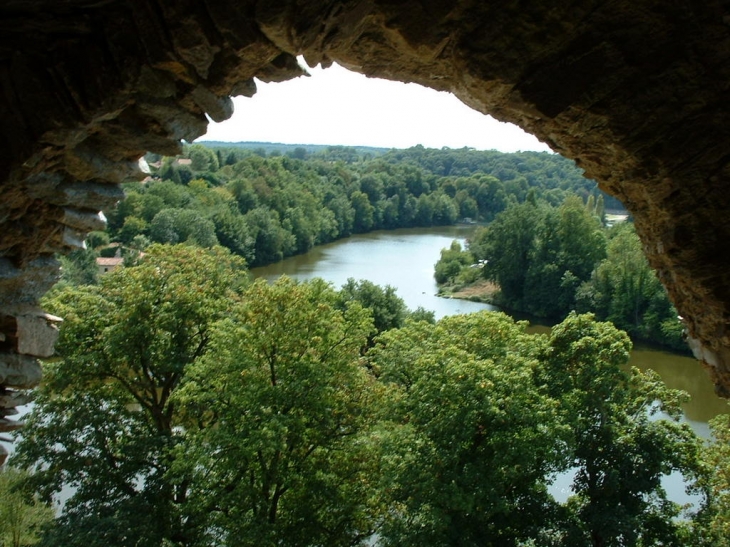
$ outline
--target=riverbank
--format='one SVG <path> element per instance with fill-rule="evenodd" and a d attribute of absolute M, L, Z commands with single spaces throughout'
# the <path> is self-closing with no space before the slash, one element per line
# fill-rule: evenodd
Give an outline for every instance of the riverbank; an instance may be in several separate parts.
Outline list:
<path fill-rule="evenodd" d="M 459 299 L 488 304 L 494 304 L 494 297 L 499 291 L 499 286 L 494 282 L 481 278 L 470 284 L 450 285 L 446 284 L 439 286 L 438 296 L 446 298 L 450 298 Z"/>

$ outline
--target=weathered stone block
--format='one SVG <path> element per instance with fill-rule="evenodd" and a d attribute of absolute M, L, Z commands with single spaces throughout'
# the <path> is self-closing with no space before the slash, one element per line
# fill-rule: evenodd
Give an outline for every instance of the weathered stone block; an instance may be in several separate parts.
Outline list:
<path fill-rule="evenodd" d="M 61 318 L 48 314 L 39 310 L 32 314 L 22 315 L 16 316 L 17 326 L 17 332 L 18 344 L 17 349 L 18 353 L 40 357 L 50 357 L 54 352 L 54 345 L 59 335 L 58 325 L 62 322 Z"/>
<path fill-rule="evenodd" d="M 9 260 L 0 258 L 0 308 L 25 303 L 35 304 L 53 285 L 59 277 L 59 263 L 55 258 L 48 256 L 43 256 L 27 264 L 22 269 Z"/>
<path fill-rule="evenodd" d="M 206 112 L 214 122 L 221 122 L 230 118 L 233 113 L 233 103 L 229 97 L 218 97 L 203 86 L 197 86 L 192 93 L 192 97 L 196 104 Z"/>
<path fill-rule="evenodd" d="M 25 423 L 3 418 L 0 418 L 0 433 L 5 433 L 15 431 L 22 428 Z"/>
<path fill-rule="evenodd" d="M 99 231 L 104 230 L 106 226 L 106 221 L 102 213 L 97 211 L 96 212 L 86 211 L 70 208 L 65 208 L 63 217 L 61 221 L 64 224 L 73 228 L 87 232 L 98 230 Z"/>
<path fill-rule="evenodd" d="M 5 353 L 0 355 L 0 385 L 24 389 L 28 389 L 37 386 L 40 382 L 42 378 L 42 369 L 38 360 L 33 357 L 26 355 Z"/>
<path fill-rule="evenodd" d="M 0 408 L 12 408 L 28 404 L 32 401 L 32 397 L 29 393 L 14 391 L 7 391 L 0 395 Z"/>

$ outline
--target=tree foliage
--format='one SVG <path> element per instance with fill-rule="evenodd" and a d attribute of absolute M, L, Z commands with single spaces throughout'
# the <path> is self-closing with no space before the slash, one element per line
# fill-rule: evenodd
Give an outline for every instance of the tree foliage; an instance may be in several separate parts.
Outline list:
<path fill-rule="evenodd" d="M 127 199 L 108 212 L 110 238 L 129 246 L 138 235 L 160 243 L 186 242 L 206 247 L 219 243 L 254 265 L 263 265 L 342 237 L 371 230 L 448 225 L 464 218 L 489 221 L 511 201 L 524 201 L 530 189 L 557 203 L 573 192 L 586 196 L 598 193 L 595 182 L 585 179 L 573 163 L 557 155 L 533 153 L 508 154 L 470 150 L 433 150 L 417 147 L 376 156 L 341 147 L 333 147 L 311 154 L 305 149 L 281 155 L 259 150 L 209 148 L 195 143 L 185 149 L 191 166 L 180 164 L 180 158 L 163 158 L 153 180 L 126 185 Z"/>
<path fill-rule="evenodd" d="M 575 305 L 575 292 L 580 283 L 588 280 L 596 264 L 605 258 L 605 236 L 598 220 L 583 204 L 576 196 L 566 199 L 558 208 L 530 199 L 521 204 L 513 204 L 497 216 L 489 226 L 476 233 L 469 248 L 476 258 L 484 261 L 483 275 L 500 286 L 500 305 L 539 316 L 564 317 Z"/>
<path fill-rule="evenodd" d="M 467 283 L 475 279 L 474 270 L 468 268 L 478 259 L 483 276 L 499 284 L 500 292 L 494 302 L 507 308 L 541 317 L 563 318 L 572 310 L 595 313 L 599 319 L 610 321 L 636 339 L 657 342 L 680 351 L 688 351 L 682 335 L 684 328 L 664 288 L 648 264 L 631 222 L 621 223 L 609 229 L 602 228 L 599 219 L 602 203 L 583 204 L 575 195 L 556 207 L 530 199 L 521 204 L 512 204 L 489 225 L 476 231 L 465 252 L 454 249 L 442 251 L 442 256 L 435 268 L 436 281 L 443 284 L 461 278 Z"/>
<path fill-rule="evenodd" d="M 171 397 L 181 383 L 188 367 L 207 352 L 213 323 L 225 313 L 241 285 L 242 262 L 220 248 L 208 252 L 198 248 L 152 246 L 136 267 L 120 268 L 103 277 L 99 286 L 66 287 L 45 303 L 46 308 L 66 318 L 57 346 L 60 358 L 46 364 L 44 380 L 18 449 L 17 460 L 27 466 L 39 466 L 32 479 L 45 500 L 65 489 L 73 492 L 66 502 L 60 525 L 51 529 L 45 540 L 49 545 L 159 545 L 163 538 L 184 542 L 191 532 L 180 512 L 185 496 L 184 488 L 167 481 L 173 447 L 180 442 L 178 411 Z"/>
<path fill-rule="evenodd" d="M 675 349 L 688 349 L 682 337 L 683 326 L 678 319 L 677 311 L 671 303 L 666 291 L 649 265 L 637 236 L 631 223 L 623 223 L 610 230 L 606 259 L 597 266 L 590 279 L 582 284 L 577 293 L 578 307 L 583 310 L 592 310 L 601 318 L 611 321 L 619 328 L 638 338 L 659 341 Z"/>
<path fill-rule="evenodd" d="M 727 529 L 727 480 L 713 469 L 727 468 L 726 423 L 716 425 L 718 442 L 705 450 L 687 426 L 678 421 L 683 394 L 666 388 L 655 374 L 624 369 L 631 345 L 626 334 L 590 315 L 571 314 L 548 335 L 530 335 L 505 314 L 487 312 L 447 317 L 435 323 L 422 311 L 409 315 L 393 290 L 350 279 L 340 292 L 322 280 L 247 283 L 243 261 L 220 248 L 152 245 L 136 264 L 105 275 L 98 286 L 60 288 L 45 305 L 66 318 L 58 345 L 59 356 L 47 364 L 46 377 L 14 461 L 36 471 L 23 482 L 45 501 L 62 491 L 69 497 L 58 520 L 42 534 L 41 545 L 202 546 L 249 545 L 354 546 L 370 544 L 408 546 L 486 545 L 611 546 L 709 545 Z M 660 481 L 670 473 L 679 474 L 700 495 L 699 510 L 691 514 L 668 499 Z M 573 473 L 572 496 L 563 504 L 549 493 L 557 473 Z M 583 224 L 573 207 L 549 216 L 556 226 Z M 545 244 L 558 258 L 563 247 Z M 525 209 L 541 207 L 528 196 Z"/>
<path fill-rule="evenodd" d="M 631 346 L 628 336 L 609 323 L 596 322 L 591 315 L 577 315 L 573 313 L 553 329 L 549 341 L 540 359 L 539 378 L 551 394 L 561 401 L 560 410 L 571 433 L 568 446 L 575 472 L 572 488 L 574 493 L 567 505 L 572 521 L 565 534 L 568 545 L 616 546 L 631 545 L 669 545 L 683 543 L 685 531 L 678 518 L 681 514 L 680 507 L 669 501 L 661 483 L 662 477 L 676 471 L 691 482 L 698 480 L 702 471 L 700 463 L 700 442 L 686 423 L 680 423 L 681 403 L 688 395 L 667 388 L 654 371 L 642 372 L 635 368 L 627 373 L 622 368 L 627 362 Z"/>
<path fill-rule="evenodd" d="M 372 534 L 380 508 L 371 488 L 378 475 L 376 449 L 369 435 L 374 422 L 372 409 L 378 392 L 373 380 L 360 361 L 360 350 L 373 326 L 369 313 L 355 302 L 340 311 L 336 292 L 321 280 L 300 284 L 285 278 L 270 286 L 261 281 L 255 283 L 217 331 L 213 341 L 214 351 L 191 369 L 189 381 L 178 396 L 188 418 L 186 428 L 189 433 L 177 459 L 177 471 L 191 479 L 189 498 L 199 518 L 207 519 L 213 545 L 360 545 Z"/>
<path fill-rule="evenodd" d="M 385 545 L 513 545 L 538 536 L 543 526 L 548 526 L 558 506 L 547 492 L 547 478 L 557 470 L 557 454 L 562 434 L 556 415 L 556 403 L 540 393 L 532 379 L 533 354 L 540 341 L 523 333 L 524 325 L 516 325 L 506 315 L 482 313 L 442 319 L 438 324 L 415 323 L 383 335 L 370 357 L 391 391 L 382 412 L 391 425 L 385 440 L 384 478 L 391 508 L 382 533 Z"/>
<path fill-rule="evenodd" d="M 0 472 L 0 547 L 24 547 L 34 545 L 38 543 L 41 531 L 53 521 L 54 512 L 52 507 L 39 501 L 37 497 L 29 491 L 25 483 L 28 477 L 28 473 L 11 467 L 1 467 Z"/>
<path fill-rule="evenodd" d="M 582 545 L 609 546 L 686 544 L 688 515 L 668 500 L 660 482 L 663 476 L 676 471 L 692 485 L 702 476 L 699 442 L 687 425 L 678 422 L 681 393 L 666 388 L 654 373 L 623 372 L 630 346 L 628 337 L 609 323 L 597 323 L 592 316 L 572 314 L 547 337 L 529 336 L 507 316 L 485 312 L 442 319 L 435 325 L 416 323 L 384 334 L 370 355 L 374 368 L 390 388 L 383 414 L 389 425 L 384 440 L 383 479 L 391 510 L 381 532 L 385 545 Z M 574 472 L 573 495 L 566 504 L 558 504 L 546 491 L 557 472 Z"/>
<path fill-rule="evenodd" d="M 704 486 L 709 496 L 709 503 L 696 522 L 693 530 L 703 541 L 696 544 L 703 546 L 724 547 L 730 546 L 730 412 L 713 418 L 710 422 L 712 439 L 704 448 L 703 460 L 710 472 L 706 474 Z"/>

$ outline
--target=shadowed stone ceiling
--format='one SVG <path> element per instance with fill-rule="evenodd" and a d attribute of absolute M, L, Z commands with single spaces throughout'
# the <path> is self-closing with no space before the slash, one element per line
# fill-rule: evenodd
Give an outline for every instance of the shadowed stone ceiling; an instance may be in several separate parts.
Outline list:
<path fill-rule="evenodd" d="M 0 189 L 0 385 L 21 387 L 37 382 L 33 357 L 51 352 L 56 320 L 39 311 L 36 300 L 54 281 L 58 269 L 52 253 L 68 251 L 81 244 L 87 232 L 104 226 L 97 212 L 122 197 L 120 181 L 144 176 L 136 160 L 147 151 L 171 155 L 181 152 L 180 139 L 190 141 L 205 133 L 208 117 L 220 122 L 232 114 L 231 95 L 254 95 L 255 79 L 280 82 L 303 74 L 294 57 L 302 54 L 310 66 L 335 62 L 360 73 L 451 91 L 472 108 L 520 126 L 576 162 L 607 191 L 622 200 L 633 215 L 647 254 L 687 324 L 691 345 L 724 396 L 730 395 L 730 338 L 728 320 L 730 301 L 728 193 L 730 174 L 730 1 L 580 0 L 561 2 L 455 0 L 451 1 L 205 0 L 5 0 L 0 7 Z"/>

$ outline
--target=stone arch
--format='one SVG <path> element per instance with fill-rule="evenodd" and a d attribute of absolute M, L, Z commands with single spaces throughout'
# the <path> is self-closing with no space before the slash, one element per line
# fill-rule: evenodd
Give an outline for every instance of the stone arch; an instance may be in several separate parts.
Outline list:
<path fill-rule="evenodd" d="M 97 211 L 121 198 L 120 181 L 143 176 L 137 160 L 146 150 L 169 155 L 179 153 L 181 138 L 190 141 L 205 133 L 207 119 L 224 120 L 233 112 L 229 95 L 253 96 L 256 81 L 283 81 L 303 74 L 294 57 L 302 54 L 309 65 L 338 63 L 369 76 L 413 82 L 453 93 L 471 107 L 522 127 L 583 167 L 607 191 L 622 200 L 634 216 L 646 253 L 685 319 L 693 349 L 711 373 L 721 395 L 730 396 L 729 278 L 727 244 L 729 233 L 727 182 L 730 178 L 730 19 L 727 0 L 696 2 L 656 2 L 652 0 L 580 1 L 556 7 L 550 3 L 411 0 L 390 3 L 383 0 L 9 0 L 0 7 L 0 297 L 0 387 L 37 382 L 33 357 L 51 352 L 56 319 L 43 315 L 36 302 L 55 280 L 57 266 L 51 255 L 78 247 L 87 232 L 104 225 Z M 13 404 L 9 395 L 0 393 L 0 406 Z"/>

